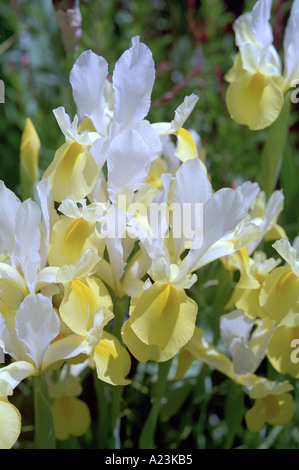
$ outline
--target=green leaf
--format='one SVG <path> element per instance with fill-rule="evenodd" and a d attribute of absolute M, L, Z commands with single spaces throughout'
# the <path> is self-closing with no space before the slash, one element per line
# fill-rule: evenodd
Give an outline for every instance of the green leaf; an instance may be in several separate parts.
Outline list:
<path fill-rule="evenodd" d="M 191 393 L 194 388 L 194 379 L 190 379 L 188 380 L 182 380 L 175 382 L 169 383 L 166 389 L 165 396 L 165 402 L 162 406 L 160 412 L 160 416 L 163 421 L 168 421 L 172 417 L 178 413 L 179 413 L 180 409 Z"/>
<path fill-rule="evenodd" d="M 228 449 L 232 446 L 239 427 L 242 422 L 245 413 L 244 398 L 244 394 L 240 386 L 236 385 L 235 383 L 231 382 L 225 405 L 225 422 L 229 430 L 229 432 L 226 437 L 224 448 Z"/>
<path fill-rule="evenodd" d="M 262 188 L 265 192 L 268 200 L 276 186 L 282 163 L 284 149 L 288 132 L 289 122 L 289 117 L 291 101 L 289 96 L 287 93 L 283 107 L 276 121 L 269 127 L 267 139 L 262 152 L 261 161 L 261 172 L 260 183 Z"/>

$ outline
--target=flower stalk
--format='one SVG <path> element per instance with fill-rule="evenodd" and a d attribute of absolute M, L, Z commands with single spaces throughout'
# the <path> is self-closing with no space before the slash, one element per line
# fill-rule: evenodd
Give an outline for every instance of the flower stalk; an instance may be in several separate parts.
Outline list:
<path fill-rule="evenodd" d="M 154 449 L 154 440 L 157 424 L 162 402 L 164 395 L 168 377 L 169 371 L 172 361 L 168 360 L 169 361 L 158 363 L 158 375 L 157 380 L 153 394 L 152 400 L 152 405 L 151 409 L 144 426 L 142 430 L 141 436 L 139 442 L 139 447 L 142 449 Z"/>
<path fill-rule="evenodd" d="M 34 441 L 35 449 L 55 449 L 56 445 L 51 408 L 50 399 L 45 374 L 41 374 L 33 377 L 34 403 L 35 417 L 35 434 Z"/>

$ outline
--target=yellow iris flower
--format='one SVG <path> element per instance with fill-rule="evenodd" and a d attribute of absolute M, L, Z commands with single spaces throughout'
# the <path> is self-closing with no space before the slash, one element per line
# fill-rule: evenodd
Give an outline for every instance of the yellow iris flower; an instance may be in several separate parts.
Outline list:
<path fill-rule="evenodd" d="M 248 410 L 245 415 L 245 418 L 248 429 L 252 432 L 258 432 L 262 430 L 267 423 L 273 426 L 280 425 L 284 425 L 291 420 L 294 414 L 294 403 L 292 395 L 289 393 L 294 388 L 287 380 L 279 383 L 274 382 L 262 377 L 258 377 L 253 374 L 247 374 L 240 377 L 238 382 L 245 386 L 249 391 L 249 397 L 255 400 L 253 407 Z"/>
<path fill-rule="evenodd" d="M 277 118 L 282 108 L 284 100 L 284 94 L 292 85 L 292 81 L 298 77 L 298 52 L 297 25 L 299 12 L 298 2 L 294 2 L 284 36 L 284 70 L 282 74 L 279 56 L 273 44 L 273 33 L 269 22 L 271 14 L 272 0 L 259 0 L 254 6 L 251 12 L 242 15 L 235 21 L 234 26 L 236 44 L 239 49 L 232 67 L 224 77 L 229 84 L 226 96 L 227 108 L 232 118 L 239 124 L 246 125 L 253 130 L 263 129 L 271 125 Z"/>
<path fill-rule="evenodd" d="M 49 390 L 50 397 L 54 400 L 51 406 L 52 412 L 55 437 L 60 440 L 66 440 L 71 435 L 78 437 L 84 435 L 90 427 L 91 422 L 91 418 L 89 409 L 85 402 L 77 398 L 82 392 L 82 387 L 79 378 L 69 375 L 60 380 L 50 385 Z"/>
<path fill-rule="evenodd" d="M 240 274 L 240 278 L 236 285 L 232 295 L 226 307 L 231 308 L 235 307 L 239 309 L 242 309 L 247 316 L 254 319 L 258 317 L 263 319 L 266 315 L 260 304 L 260 293 L 264 282 L 268 273 L 275 268 L 280 261 L 273 258 L 267 260 L 266 255 L 262 252 L 255 252 L 252 258 L 249 257 L 246 248 L 242 248 L 241 250 L 233 255 L 234 260 L 239 264 Z"/>

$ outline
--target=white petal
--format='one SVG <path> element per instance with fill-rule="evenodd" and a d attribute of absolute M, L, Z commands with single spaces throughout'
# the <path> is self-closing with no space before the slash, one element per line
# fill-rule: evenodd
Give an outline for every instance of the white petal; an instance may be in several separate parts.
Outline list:
<path fill-rule="evenodd" d="M 153 129 L 161 136 L 177 132 L 183 126 L 185 122 L 188 118 L 193 110 L 199 98 L 196 95 L 192 94 L 190 96 L 186 96 L 182 104 L 178 106 L 175 112 L 175 116 L 173 120 L 169 123 L 164 122 L 152 124 Z"/>
<path fill-rule="evenodd" d="M 220 328 L 221 336 L 227 348 L 229 349 L 231 341 L 234 337 L 241 338 L 247 343 L 251 331 L 254 324 L 254 321 L 244 315 L 244 312 L 241 310 L 235 310 L 225 315 L 220 316 Z"/>
<path fill-rule="evenodd" d="M 70 81 L 73 91 L 73 95 L 78 109 L 78 113 L 81 120 L 85 117 L 89 117 L 92 121 L 99 134 L 106 135 L 106 125 L 104 113 L 105 104 L 104 91 L 105 82 L 108 72 L 108 65 L 104 58 L 98 56 L 89 50 L 82 53 L 74 64 L 70 74 Z"/>
<path fill-rule="evenodd" d="M 115 287 L 121 278 L 124 272 L 126 264 L 123 259 L 123 250 L 120 238 L 114 237 L 116 238 L 106 238 L 105 241 L 109 257 L 109 263 L 111 267 L 112 274 L 114 285 Z"/>
<path fill-rule="evenodd" d="M 235 41 L 237 46 L 239 47 L 249 43 L 253 44 L 257 43 L 258 46 L 263 47 L 269 46 L 273 41 L 273 36 L 272 29 L 269 23 L 271 15 L 272 0 L 260 0 L 253 6 L 252 12 L 248 12 L 238 17 L 233 26 L 235 34 Z"/>
<path fill-rule="evenodd" d="M 56 119 L 59 126 L 67 141 L 77 142 L 82 145 L 89 145 L 93 143 L 98 137 L 99 139 L 99 134 L 96 132 L 90 131 L 92 132 L 84 131 L 79 134 L 78 129 L 79 119 L 76 114 L 71 124 L 69 117 L 65 111 L 64 107 L 60 107 L 53 110 Z"/>
<path fill-rule="evenodd" d="M 75 278 L 79 278 L 86 275 L 90 275 L 94 273 L 100 260 L 99 256 L 91 249 L 86 249 L 78 261 L 76 265 L 65 265 L 57 270 L 56 277 L 56 282 L 66 283 L 69 282 Z"/>
<path fill-rule="evenodd" d="M 60 322 L 58 316 L 52 306 L 52 303 L 50 299 L 40 294 L 30 294 L 25 298 L 16 314 L 16 330 L 19 338 L 25 345 L 26 352 L 34 361 L 37 367 L 40 368 L 45 354 L 50 345 L 51 341 L 58 335 L 60 327 Z"/>
<path fill-rule="evenodd" d="M 196 236 L 198 237 L 197 243 L 201 244 L 202 232 L 200 231 L 196 232 L 195 228 L 202 224 L 202 220 L 197 220 L 202 217 L 203 204 L 209 199 L 212 194 L 212 188 L 207 176 L 202 167 L 200 160 L 197 158 L 192 160 L 187 161 L 180 166 L 176 173 L 173 192 L 174 214 L 172 223 L 174 243 L 174 260 L 178 260 L 180 255 L 184 250 L 185 241 L 192 239 Z"/>
<path fill-rule="evenodd" d="M 59 361 L 69 359 L 77 356 L 80 354 L 86 354 L 87 350 L 84 341 L 84 337 L 72 334 L 56 341 L 52 343 L 46 351 L 43 360 L 42 367 L 41 365 L 42 370 L 47 369 L 50 365 L 54 364 Z"/>
<path fill-rule="evenodd" d="M 233 338 L 231 342 L 230 348 L 230 352 L 232 356 L 234 371 L 238 374 L 245 374 L 249 372 L 253 372 L 256 368 L 256 359 L 253 352 L 250 348 L 244 341 L 242 338 Z"/>
<path fill-rule="evenodd" d="M 18 210 L 21 205 L 21 201 L 17 198 L 13 192 L 6 187 L 2 180 L 0 183 L 0 210 L 1 214 L 0 221 L 0 254 L 7 251 L 9 256 L 14 251 L 15 241 L 15 236 L 14 236 L 16 216 Z"/>
<path fill-rule="evenodd" d="M 269 23 L 271 16 L 272 0 L 259 0 L 254 6 L 252 10 L 251 25 L 253 35 L 258 44 L 264 47 L 266 47 L 273 42 L 273 36 L 272 29 Z"/>
<path fill-rule="evenodd" d="M 240 194 L 242 195 L 244 202 L 246 206 L 246 210 L 249 210 L 256 199 L 260 191 L 260 187 L 259 187 L 258 183 L 253 183 L 249 181 L 247 181 L 242 184 L 236 188 L 236 191 L 241 193 Z"/>
<path fill-rule="evenodd" d="M 151 161 L 159 157 L 162 151 L 162 144 L 161 140 L 157 134 L 153 129 L 150 123 L 146 120 L 142 120 L 135 124 L 132 128 L 138 131 L 139 135 L 140 135 L 147 146 L 149 147 L 151 156 Z"/>
<path fill-rule="evenodd" d="M 37 191 L 39 196 L 43 217 L 43 221 L 42 230 L 43 234 L 41 246 L 40 250 L 41 262 L 41 266 L 45 266 L 46 264 L 48 252 L 50 231 L 50 215 L 54 205 L 51 195 L 51 188 L 48 179 L 44 178 L 38 183 L 37 187 Z"/>
<path fill-rule="evenodd" d="M 73 218 L 79 218 L 83 215 L 82 214 L 75 200 L 70 196 L 63 200 L 59 207 L 59 211 L 61 212 L 68 217 Z M 82 203 L 86 205 L 86 201 L 82 200 Z M 81 200 L 78 201 L 80 204 Z"/>
<path fill-rule="evenodd" d="M 290 16 L 286 28 L 284 38 L 284 64 L 285 62 L 284 76 L 285 88 L 287 89 L 291 86 L 291 82 L 295 79 L 298 83 L 299 75 L 299 36 L 298 32 L 299 26 L 299 0 L 294 0 L 291 11 Z"/>
<path fill-rule="evenodd" d="M 111 140 L 109 137 L 103 137 L 101 138 L 96 140 L 92 145 L 90 149 L 90 152 L 94 159 L 99 169 L 100 170 L 101 170 L 107 158 L 107 154 Z"/>
<path fill-rule="evenodd" d="M 118 193 L 127 193 L 127 190 L 135 191 L 140 188 L 146 179 L 150 168 L 151 160 L 151 154 L 149 148 L 145 143 L 138 132 L 134 130 L 125 130 L 118 135 L 112 142 L 109 148 L 107 161 L 108 167 L 108 190 L 111 200 L 114 202 Z"/>
<path fill-rule="evenodd" d="M 41 261 L 39 251 L 41 243 L 41 234 L 39 225 L 41 221 L 41 212 L 36 203 L 29 199 L 27 199 L 20 207 L 17 213 L 17 220 L 15 232 L 15 258 L 18 264 L 19 270 L 23 272 L 26 284 L 31 292 L 34 292 L 37 278 L 37 272 L 40 268 L 40 263 Z"/>
<path fill-rule="evenodd" d="M 14 318 L 12 318 L 10 314 L 6 320 L 4 318 L 0 313 L 0 328 L 1 348 L 3 352 L 9 355 L 17 361 L 26 358 L 26 355 L 24 345 L 19 339 L 16 334 L 15 327 Z"/>
<path fill-rule="evenodd" d="M 202 257 L 216 242 L 227 235 L 235 229 L 238 224 L 246 215 L 246 208 L 244 204 L 243 198 L 238 192 L 228 188 L 225 188 L 218 191 L 204 204 L 203 211 L 203 242 L 201 247 L 196 249 L 191 249 L 188 255 L 187 265 L 186 268 L 188 272 L 192 272 L 202 266 Z"/>
<path fill-rule="evenodd" d="M 203 203 L 207 201 L 212 194 L 212 187 L 210 182 L 202 167 L 199 159 L 192 159 L 194 160 L 189 160 L 182 164 L 177 171 L 174 184 L 174 188 L 173 201 L 181 204 L 188 203 Z"/>
<path fill-rule="evenodd" d="M 123 123 L 128 127 L 144 118 L 148 113 L 151 102 L 151 94 L 155 76 L 155 72 L 154 63 L 151 52 L 145 44 L 139 42 L 139 37 L 137 36 L 132 39 L 132 47 L 123 53 L 117 62 L 113 74 L 113 85 L 115 89 L 115 103 L 114 118 L 118 123 Z"/>
<path fill-rule="evenodd" d="M 6 395 L 11 395 L 14 389 L 18 386 L 21 381 L 30 376 L 35 375 L 37 371 L 33 365 L 26 361 L 19 361 L 11 363 L 7 366 L 0 369 L 0 380 L 4 381 L 8 384 L 7 391 L 11 391 Z"/>
<path fill-rule="evenodd" d="M 272 245 L 282 258 L 291 266 L 292 270 L 295 274 L 295 275 L 299 277 L 299 252 L 293 247 L 291 245 L 287 238 L 283 238 L 277 241 Z"/>

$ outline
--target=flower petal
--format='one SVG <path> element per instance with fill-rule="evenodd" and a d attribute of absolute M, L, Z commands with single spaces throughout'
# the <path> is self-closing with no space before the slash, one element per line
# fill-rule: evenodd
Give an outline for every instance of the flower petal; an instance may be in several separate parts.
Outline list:
<path fill-rule="evenodd" d="M 105 59 L 88 50 L 83 52 L 76 61 L 70 73 L 70 82 L 72 87 L 74 99 L 76 103 L 80 120 L 88 116 L 92 121 L 99 134 L 106 135 L 106 123 L 104 117 L 104 110 L 106 103 L 104 93 L 105 82 L 108 72 L 108 65 Z"/>
<path fill-rule="evenodd" d="M 131 381 L 125 378 L 130 373 L 131 363 L 130 357 L 127 351 L 114 336 L 109 333 L 104 331 L 101 340 L 95 348 L 93 357 L 95 362 L 98 378 L 113 385 L 128 385 Z"/>
<path fill-rule="evenodd" d="M 150 99 L 155 77 L 155 72 L 154 63 L 151 52 L 145 44 L 139 42 L 139 35 L 132 38 L 132 47 L 123 53 L 116 63 L 113 75 L 113 85 L 115 89 L 115 100 L 114 119 L 119 123 L 123 123 L 128 127 L 134 123 L 142 120 L 148 113 L 150 106 Z"/>
<path fill-rule="evenodd" d="M 264 75 L 259 72 L 254 73 L 244 72 L 241 76 L 229 85 L 227 90 L 226 99 L 228 110 L 232 118 L 239 124 L 247 125 L 252 130 L 256 130 L 263 129 L 271 125 L 277 118 L 282 108 L 284 98 L 282 90 L 274 77 Z"/>
<path fill-rule="evenodd" d="M 143 343 L 157 346 L 159 349 L 169 351 L 177 351 L 188 342 L 193 335 L 197 313 L 197 305 L 193 300 L 188 297 L 183 289 L 177 289 L 170 283 L 164 284 L 154 283 L 151 287 L 143 291 L 139 292 L 132 297 L 130 311 L 130 325 L 134 332 Z"/>
<path fill-rule="evenodd" d="M 14 445 L 18 438 L 21 430 L 21 416 L 17 408 L 6 400 L 0 399 L 0 449 L 10 449 Z"/>
<path fill-rule="evenodd" d="M 16 329 L 19 339 L 24 343 L 26 352 L 33 360 L 38 368 L 40 368 L 46 351 L 49 347 L 52 340 L 58 335 L 60 327 L 60 322 L 58 316 L 52 306 L 52 303 L 50 299 L 40 294 L 31 294 L 26 296 L 16 314 Z"/>

